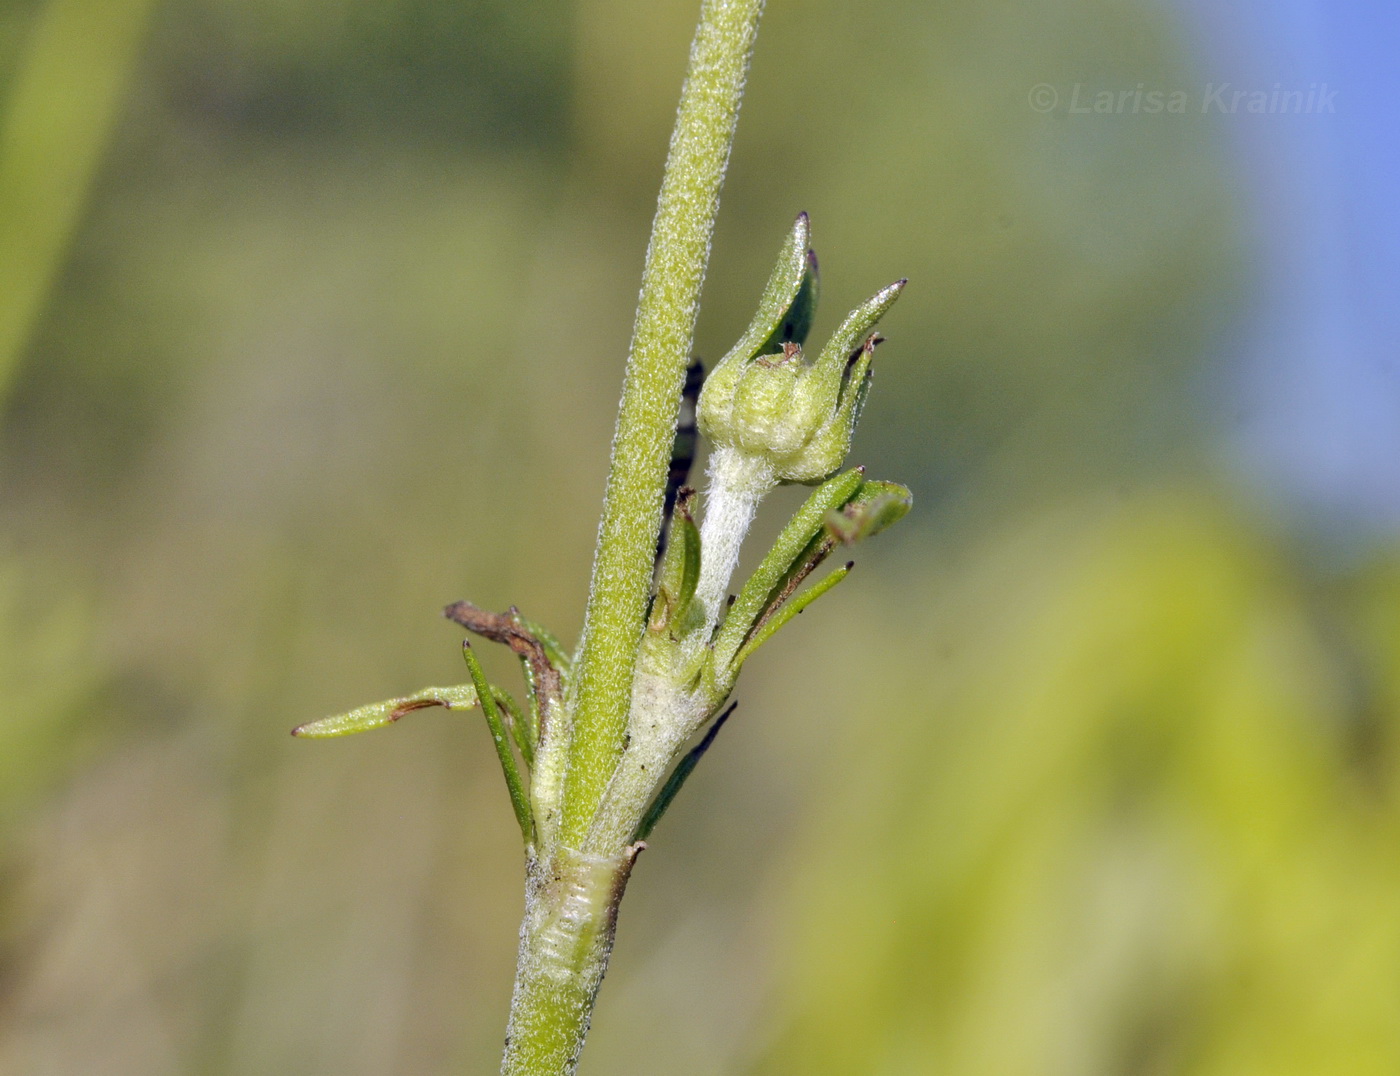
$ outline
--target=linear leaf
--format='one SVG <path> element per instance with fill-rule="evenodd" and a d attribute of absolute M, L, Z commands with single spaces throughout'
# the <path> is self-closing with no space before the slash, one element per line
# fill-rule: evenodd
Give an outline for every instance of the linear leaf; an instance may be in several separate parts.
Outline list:
<path fill-rule="evenodd" d="M 298 726 L 292 730 L 292 735 L 301 738 L 333 738 L 384 727 L 397 721 L 406 714 L 414 710 L 432 707 L 442 707 L 450 710 L 469 709 L 478 705 L 477 689 L 472 685 L 457 685 L 449 687 L 430 687 L 406 696 L 366 705 L 344 713 L 308 722 Z"/>
<path fill-rule="evenodd" d="M 777 609 L 775 613 L 758 628 L 735 656 L 732 667 L 737 671 L 752 653 L 759 648 L 809 605 L 844 580 L 853 567 L 853 563 L 848 562 Z"/>
<path fill-rule="evenodd" d="M 484 672 L 469 642 L 463 640 L 463 653 L 483 708 L 508 788 L 511 801 L 527 848 L 533 844 L 533 823 L 530 805 L 495 697 L 495 692 L 485 677 Z"/>
<path fill-rule="evenodd" d="M 731 704 L 711 726 L 701 741 L 680 761 L 648 808 L 637 828 L 632 839 L 633 844 L 647 839 L 703 756 L 708 750 L 724 725 L 737 706 L 736 702 Z"/>
<path fill-rule="evenodd" d="M 726 668 L 770 603 L 770 598 L 816 540 L 822 536 L 826 514 L 847 502 L 859 490 L 862 480 L 861 468 L 857 468 L 839 474 L 817 487 L 780 533 L 769 553 L 746 582 L 726 616 L 714 644 L 715 673 L 723 682 Z"/>

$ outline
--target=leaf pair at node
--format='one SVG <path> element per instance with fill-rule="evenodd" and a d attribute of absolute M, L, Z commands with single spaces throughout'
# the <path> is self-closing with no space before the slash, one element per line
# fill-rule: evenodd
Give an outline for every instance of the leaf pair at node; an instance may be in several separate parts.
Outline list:
<path fill-rule="evenodd" d="M 508 691 L 489 682 L 468 641 L 462 643 L 471 683 L 431 688 L 300 725 L 291 731 L 295 737 L 311 739 L 339 737 L 386 727 L 412 711 L 433 707 L 455 710 L 482 709 L 505 777 L 512 804 L 527 847 L 536 840 L 530 800 L 520 764 L 528 775 L 549 729 L 549 720 L 562 706 L 570 664 L 567 655 L 551 633 L 522 617 L 514 608 L 503 614 L 490 613 L 464 601 L 448 606 L 443 612 L 451 620 L 486 638 L 507 645 L 520 659 L 526 687 L 527 707 L 523 709 Z"/>
<path fill-rule="evenodd" d="M 895 483 L 865 479 L 863 468 L 853 468 L 825 482 L 812 493 L 780 533 L 766 557 L 743 586 L 724 618 L 712 646 L 717 690 L 729 692 L 745 660 L 805 608 L 844 580 L 854 565 L 849 562 L 805 590 L 798 589 L 840 544 L 850 545 L 878 533 L 906 515 L 913 501 L 908 489 Z"/>

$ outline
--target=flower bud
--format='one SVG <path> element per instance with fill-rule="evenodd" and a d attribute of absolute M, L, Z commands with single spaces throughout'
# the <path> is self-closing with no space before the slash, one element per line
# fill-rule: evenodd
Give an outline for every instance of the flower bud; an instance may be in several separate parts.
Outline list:
<path fill-rule="evenodd" d="M 717 448 L 728 448 L 761 463 L 780 482 L 817 483 L 837 470 L 844 461 L 869 383 L 873 350 L 881 338 L 870 331 L 897 298 L 905 281 L 889 285 L 849 315 L 813 363 L 805 357 L 802 346 L 811 324 L 817 293 L 817 262 L 809 247 L 810 226 L 805 213 L 797 219 L 763 295 L 757 315 L 737 345 L 720 362 L 704 384 L 699 403 L 699 427 Z"/>

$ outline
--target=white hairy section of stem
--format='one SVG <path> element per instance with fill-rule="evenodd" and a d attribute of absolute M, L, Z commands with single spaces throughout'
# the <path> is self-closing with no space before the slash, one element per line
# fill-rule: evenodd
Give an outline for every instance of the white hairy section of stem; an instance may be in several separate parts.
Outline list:
<path fill-rule="evenodd" d="M 742 544 L 753 521 L 758 504 L 777 485 L 772 466 L 761 458 L 744 454 L 730 447 L 722 446 L 715 449 L 709 464 L 709 482 L 701 531 L 701 570 L 696 594 L 704 613 L 704 628 L 695 635 L 701 644 L 706 643 L 724 608 L 730 581 L 737 566 Z"/>
<path fill-rule="evenodd" d="M 662 779 L 689 737 L 702 725 L 713 704 L 704 686 L 689 684 L 685 671 L 707 644 L 726 605 L 728 588 L 759 503 L 778 484 L 769 462 L 726 446 L 717 446 L 710 459 L 704 514 L 701 526 L 701 565 L 695 600 L 704 614 L 698 624 L 690 629 L 679 651 L 643 645 L 636 672 L 630 710 L 628 744 L 613 775 L 584 847 L 589 853 L 603 853 L 629 840 Z"/>
<path fill-rule="evenodd" d="M 585 845 L 585 851 L 601 853 L 630 842 L 646 810 L 687 739 L 700 727 L 709 711 L 703 688 L 691 690 L 676 682 L 678 669 L 670 663 L 653 664 L 654 652 L 643 655 L 635 682 L 629 728 L 629 745 L 620 760 Z"/>

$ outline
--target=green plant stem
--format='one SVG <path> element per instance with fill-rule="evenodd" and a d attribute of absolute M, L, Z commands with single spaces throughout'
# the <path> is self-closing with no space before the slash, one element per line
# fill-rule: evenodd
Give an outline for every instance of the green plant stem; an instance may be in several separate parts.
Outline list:
<path fill-rule="evenodd" d="M 618 907 L 639 846 L 626 844 L 640 820 L 640 811 L 605 829 L 621 835 L 603 847 L 587 840 L 623 751 L 671 451 L 718 203 L 763 0 L 703 0 L 649 244 L 618 419 L 579 657 L 566 706 L 570 729 L 558 830 L 545 829 L 543 846 L 527 852 L 526 905 L 502 1076 L 570 1076 L 574 1073 L 611 949 Z"/>
<path fill-rule="evenodd" d="M 636 657 L 652 570 L 668 463 L 718 203 L 763 0 L 704 0 L 671 144 L 647 257 L 617 424 L 576 679 L 573 741 L 565 782 L 560 841 L 572 848 L 582 842 L 623 747 Z"/>
<path fill-rule="evenodd" d="M 572 1076 L 587 1034 L 593 1006 L 612 946 L 617 911 L 637 849 L 625 849 L 616 856 L 593 856 L 561 850 L 544 862 L 531 857 L 527 868 L 526 912 L 521 932 L 519 959 L 501 1076 Z"/>

